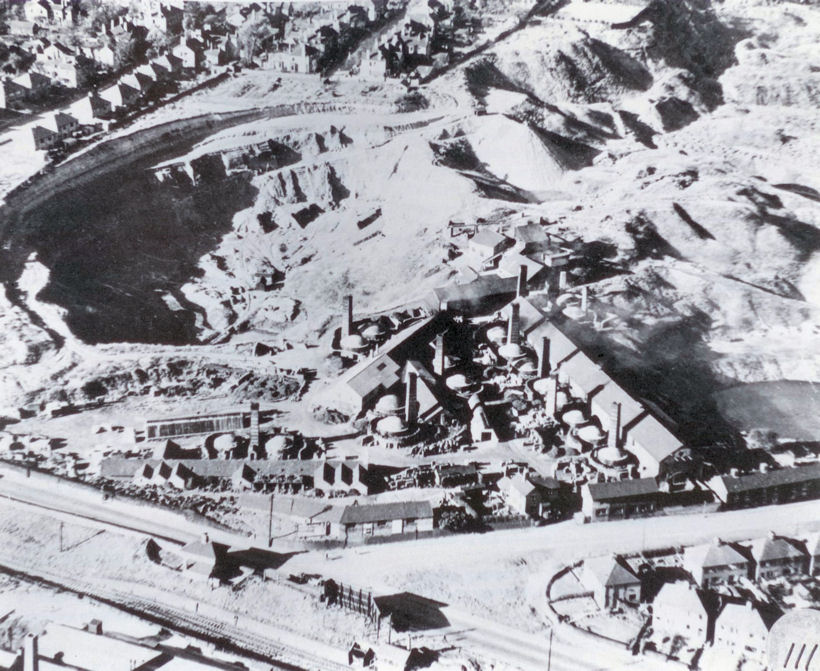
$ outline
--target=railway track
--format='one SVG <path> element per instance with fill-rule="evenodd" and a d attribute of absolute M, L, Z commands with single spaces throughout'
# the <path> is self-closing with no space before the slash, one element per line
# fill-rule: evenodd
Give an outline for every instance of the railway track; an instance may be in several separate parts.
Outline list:
<path fill-rule="evenodd" d="M 162 603 L 119 590 L 101 587 L 90 582 L 55 573 L 38 567 L 26 566 L 8 557 L 0 556 L 0 571 L 27 581 L 65 590 L 116 608 L 180 633 L 198 638 L 227 651 L 270 664 L 275 668 L 287 671 L 342 671 L 349 668 L 333 660 L 277 642 L 272 638 L 248 629 L 252 621 L 258 630 L 267 626 L 261 622 L 225 611 L 226 620 L 194 612 L 166 603 Z"/>

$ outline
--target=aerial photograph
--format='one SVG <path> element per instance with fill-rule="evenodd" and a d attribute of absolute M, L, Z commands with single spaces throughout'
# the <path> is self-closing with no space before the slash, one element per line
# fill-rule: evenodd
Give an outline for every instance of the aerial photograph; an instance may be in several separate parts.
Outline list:
<path fill-rule="evenodd" d="M 0 0 L 0 671 L 820 671 L 820 0 Z"/>

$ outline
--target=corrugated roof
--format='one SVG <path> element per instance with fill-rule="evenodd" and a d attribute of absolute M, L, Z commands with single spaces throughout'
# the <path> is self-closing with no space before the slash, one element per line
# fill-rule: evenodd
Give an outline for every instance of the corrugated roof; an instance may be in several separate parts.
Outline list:
<path fill-rule="evenodd" d="M 433 514 L 431 505 L 429 501 L 404 501 L 379 504 L 350 505 L 345 508 L 340 520 L 342 524 L 354 524 L 409 519 L 432 518 Z"/>
<path fill-rule="evenodd" d="M 654 478 L 643 478 L 639 479 L 626 480 L 602 483 L 590 483 L 588 486 L 590 494 L 593 500 L 598 501 L 614 500 L 635 497 L 656 495 L 658 492 L 658 485 Z"/>

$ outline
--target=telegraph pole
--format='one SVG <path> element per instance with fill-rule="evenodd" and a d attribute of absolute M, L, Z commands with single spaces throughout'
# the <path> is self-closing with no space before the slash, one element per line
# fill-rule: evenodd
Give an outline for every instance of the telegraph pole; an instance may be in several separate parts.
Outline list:
<path fill-rule="evenodd" d="M 548 656 L 548 664 L 547 671 L 551 671 L 551 654 L 553 634 L 553 629 L 550 625 L 550 629 L 549 631 L 550 635 L 549 639 Z"/>
<path fill-rule="evenodd" d="M 272 527 L 273 505 L 274 495 L 272 492 L 270 496 L 269 509 L 269 521 L 268 532 L 269 530 L 268 539 L 268 547 L 270 548 L 272 545 L 273 536 L 272 538 Z"/>
<path fill-rule="evenodd" d="M 59 530 L 59 547 L 61 554 L 63 551 L 63 534 L 64 524 L 61 520 Z"/>

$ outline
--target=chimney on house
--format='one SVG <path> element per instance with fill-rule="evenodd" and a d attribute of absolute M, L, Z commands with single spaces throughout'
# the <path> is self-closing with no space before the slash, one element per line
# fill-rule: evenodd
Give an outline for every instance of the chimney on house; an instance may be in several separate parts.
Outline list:
<path fill-rule="evenodd" d="M 511 311 L 508 324 L 507 343 L 508 345 L 515 344 L 520 344 L 520 305 L 516 302 L 511 303 Z"/>
<path fill-rule="evenodd" d="M 621 427 L 621 404 L 618 402 L 613 402 L 612 406 L 609 431 L 608 436 L 608 447 L 614 449 L 618 449 Z"/>
<path fill-rule="evenodd" d="M 23 671 L 39 671 L 38 637 L 32 633 L 28 633 L 25 637 L 23 647 Z"/>
<path fill-rule="evenodd" d="M 521 264 L 519 268 L 519 273 L 517 285 L 517 290 L 516 294 L 518 298 L 523 297 L 527 295 L 527 265 Z"/>
<path fill-rule="evenodd" d="M 259 418 L 260 412 L 260 407 L 258 402 L 251 402 L 250 423 L 250 451 L 252 452 L 258 450 L 260 443 Z"/>
<path fill-rule="evenodd" d="M 345 297 L 346 311 L 346 325 L 345 336 L 353 335 L 353 295 L 349 295 Z"/>
<path fill-rule="evenodd" d="M 416 424 L 418 411 L 417 394 L 417 373 L 414 371 L 408 371 L 405 383 L 406 390 L 405 405 L 405 423 L 408 428 L 412 427 Z"/>
<path fill-rule="evenodd" d="M 541 342 L 541 347 L 539 352 L 538 367 L 538 375 L 539 379 L 547 376 L 550 366 L 549 360 L 550 352 L 550 342 L 548 337 L 543 336 Z"/>
<path fill-rule="evenodd" d="M 445 342 L 443 333 L 436 336 L 435 345 L 435 350 L 433 366 L 434 368 L 434 373 L 439 376 L 443 376 L 445 371 L 446 356 L 445 349 Z"/>

